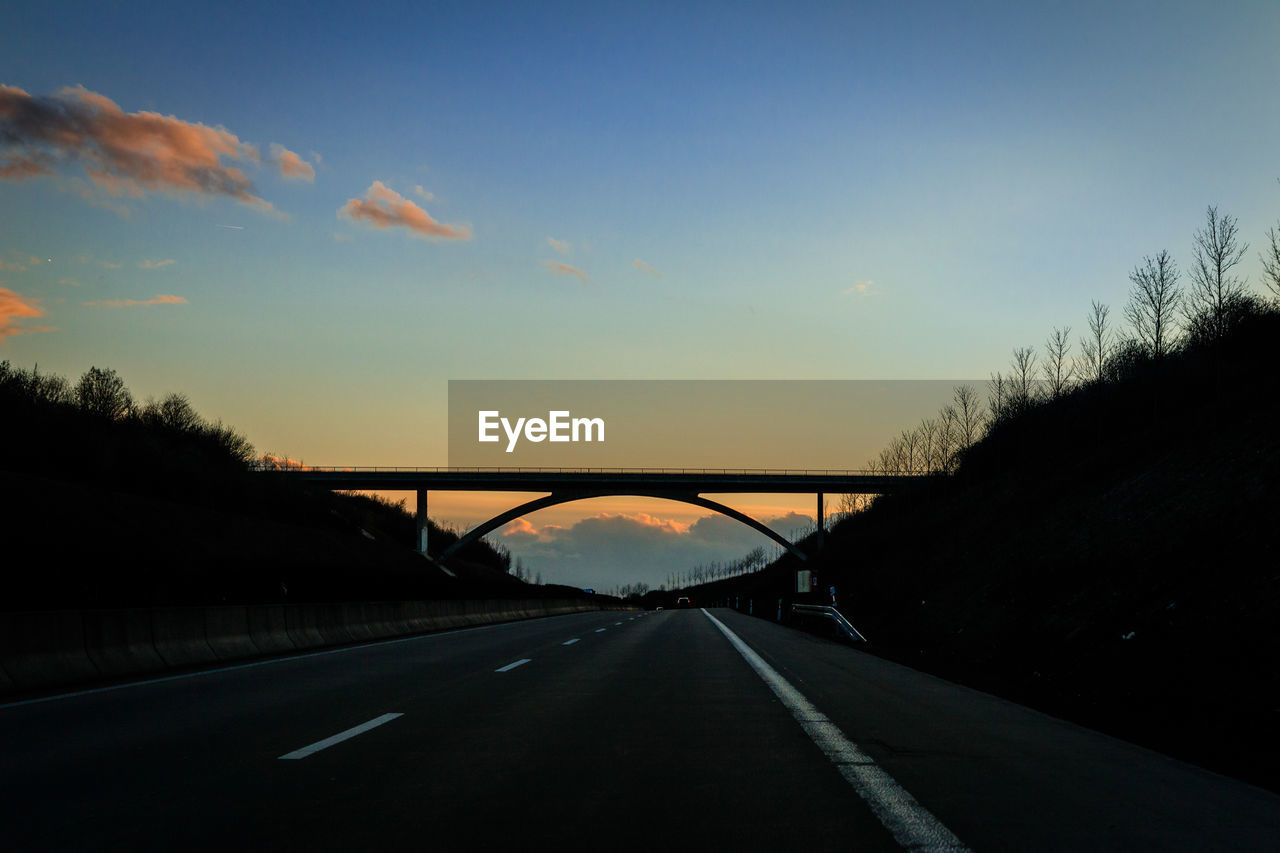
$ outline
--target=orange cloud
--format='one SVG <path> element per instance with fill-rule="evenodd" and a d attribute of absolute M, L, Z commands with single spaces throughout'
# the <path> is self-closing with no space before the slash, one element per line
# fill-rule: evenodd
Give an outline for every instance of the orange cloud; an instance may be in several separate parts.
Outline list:
<path fill-rule="evenodd" d="M 547 243 L 556 251 L 561 254 L 568 254 L 571 249 L 571 244 L 566 241 L 561 241 L 554 238 L 548 237 Z"/>
<path fill-rule="evenodd" d="M 544 267 L 551 272 L 560 275 L 568 275 L 575 276 L 584 283 L 587 281 L 587 276 L 583 271 L 567 264 L 553 261 L 544 261 Z"/>
<path fill-rule="evenodd" d="M 189 304 L 187 299 L 173 295 L 161 294 L 149 300 L 135 300 L 131 299 L 119 300 L 108 300 L 85 302 L 81 304 L 86 307 L 95 307 L 114 308 L 137 307 L 159 305 L 168 305 Z"/>
<path fill-rule="evenodd" d="M 149 259 L 145 259 L 139 263 L 139 267 L 145 269 L 159 269 L 176 263 L 176 261 L 172 259 L 168 259 L 157 261 L 153 261 Z"/>
<path fill-rule="evenodd" d="M 0 179 L 22 181 L 29 178 L 54 174 L 46 158 L 39 158 L 27 155 L 11 155 L 0 158 Z M 4 92 L 0 92 L 2 98 Z"/>
<path fill-rule="evenodd" d="M 662 277 L 663 274 L 650 265 L 638 259 L 635 259 L 632 264 L 633 268 L 659 278 Z"/>
<path fill-rule="evenodd" d="M 260 459 L 261 464 L 265 467 L 272 470 L 311 470 L 311 466 L 307 466 L 296 460 L 286 457 L 279 456 L 271 454 L 264 454 Z"/>
<path fill-rule="evenodd" d="M 501 535 L 505 537 L 508 536 L 537 536 L 540 531 L 527 518 L 520 517 L 507 524 L 503 529 Z"/>
<path fill-rule="evenodd" d="M 281 174 L 286 178 L 314 181 L 316 170 L 296 153 L 276 143 L 272 143 L 271 148 L 272 159 L 280 170 Z"/>
<path fill-rule="evenodd" d="M 28 267 L 19 263 L 7 262 L 0 258 L 0 270 L 21 271 L 25 271 Z"/>
<path fill-rule="evenodd" d="M 17 335 L 53 331 L 53 327 L 37 327 L 16 325 L 15 320 L 22 318 L 37 318 L 44 315 L 44 309 L 38 305 L 39 299 L 23 297 L 18 293 L 0 286 L 0 340 L 12 335 Z"/>
<path fill-rule="evenodd" d="M 688 534 L 694 522 L 682 522 L 671 519 L 666 519 L 646 513 L 614 513 L 605 512 L 581 518 L 574 525 L 598 523 L 607 523 L 614 521 L 629 522 L 632 526 L 666 534 L 679 535 Z M 541 527 L 536 526 L 526 518 L 522 517 L 509 522 L 503 529 L 501 535 L 505 537 L 529 538 L 534 537 L 542 541 L 548 541 L 561 534 L 566 533 L 571 529 L 560 525 L 548 524 Z"/>
<path fill-rule="evenodd" d="M 374 181 L 366 192 L 364 199 L 351 198 L 338 212 L 339 216 L 345 216 L 354 220 L 367 222 L 377 228 L 404 227 L 422 237 L 449 239 L 469 239 L 471 235 L 469 229 L 463 226 L 444 225 L 433 219 L 425 210 L 384 185 L 381 181 Z"/>
<path fill-rule="evenodd" d="M 0 178 L 17 179 L 52 173 L 52 163 L 82 165 L 92 182 L 110 195 L 137 197 L 149 190 L 226 197 L 268 211 L 272 205 L 256 195 L 251 181 L 238 167 L 224 164 L 224 160 L 258 163 L 258 150 L 222 127 L 213 127 L 147 111 L 127 113 L 108 98 L 79 86 L 66 88 L 51 96 L 33 96 L 18 87 L 0 85 Z"/>

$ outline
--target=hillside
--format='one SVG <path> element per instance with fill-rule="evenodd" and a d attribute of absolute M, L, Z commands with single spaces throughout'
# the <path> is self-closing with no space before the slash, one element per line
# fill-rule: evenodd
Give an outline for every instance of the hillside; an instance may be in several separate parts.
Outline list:
<path fill-rule="evenodd" d="M 834 584 L 841 609 L 884 655 L 1279 790 L 1280 775 L 1271 759 L 1280 749 L 1280 567 L 1274 527 L 1280 505 L 1280 397 L 1275 367 L 1275 342 L 1280 340 L 1280 317 L 1269 314 L 1251 319 L 1219 345 L 1192 347 L 1167 360 L 1129 365 L 1114 382 L 1082 388 L 1004 421 L 967 452 L 954 476 L 932 478 L 912 493 L 884 497 L 834 528 L 814 564 L 822 590 Z M 756 575 L 701 589 L 703 601 L 732 594 L 751 599 L 758 615 L 774 618 L 777 599 L 793 600 L 795 562 L 788 558 Z"/>
<path fill-rule="evenodd" d="M 403 507 L 365 497 L 310 489 L 252 472 L 252 446 L 232 429 L 200 418 L 180 394 L 138 406 L 112 371 L 90 370 L 75 388 L 59 377 L 16 368 L 0 363 L 0 447 L 0 506 L 6 536 L 3 609 L 18 609 L 296 601 L 533 596 L 565 592 L 526 584 L 507 573 L 507 558 L 481 542 L 465 550 L 448 575 L 413 551 L 414 523 Z M 456 534 L 430 525 L 433 551 L 456 541 Z"/>

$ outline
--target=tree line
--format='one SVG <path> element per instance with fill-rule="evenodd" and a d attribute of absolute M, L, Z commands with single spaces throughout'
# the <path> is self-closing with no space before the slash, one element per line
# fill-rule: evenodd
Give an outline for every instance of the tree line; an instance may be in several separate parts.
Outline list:
<path fill-rule="evenodd" d="M 1140 371 L 1142 367 L 1169 359 L 1192 347 L 1211 347 L 1252 317 L 1280 310 L 1280 222 L 1267 230 L 1259 255 L 1264 292 L 1254 291 L 1239 269 L 1248 252 L 1235 217 L 1208 206 L 1203 226 L 1194 232 L 1188 269 L 1185 273 L 1167 248 L 1146 256 L 1130 270 L 1128 298 L 1120 313 L 1125 325 L 1116 322 L 1111 306 L 1094 299 L 1085 320 L 1085 332 L 1073 339 L 1071 326 L 1053 327 L 1040 350 L 1030 346 L 1014 348 L 1008 370 L 991 373 L 984 399 L 972 384 L 959 385 L 938 413 L 903 431 L 865 464 L 870 474 L 943 475 L 957 471 L 967 451 L 1001 425 L 1077 389 L 1117 382 Z M 667 588 L 676 589 L 764 569 L 768 562 L 762 547 L 741 560 L 701 565 L 670 575 Z M 839 496 L 831 523 L 869 508 L 873 495 L 848 494 Z"/>
<path fill-rule="evenodd" d="M 1071 326 L 1053 327 L 1040 350 L 1030 346 L 1014 348 L 1008 371 L 992 373 L 984 401 L 972 385 L 956 386 L 951 402 L 891 440 L 866 466 L 871 472 L 885 474 L 947 474 L 957 469 L 966 451 L 1001 423 L 1017 417 L 1039 404 L 1062 397 L 1077 388 L 1117 381 L 1148 363 L 1162 361 L 1189 347 L 1213 346 L 1247 319 L 1280 308 L 1280 222 L 1268 230 L 1259 256 L 1265 293 L 1254 292 L 1239 268 L 1249 248 L 1241 239 L 1238 219 L 1209 205 L 1203 226 L 1193 234 L 1189 267 L 1185 273 L 1167 248 L 1146 256 L 1129 272 L 1129 297 L 1120 314 L 1128 325 L 1117 325 L 1110 306 L 1094 299 L 1086 318 L 1086 332 L 1073 341 Z M 867 503 L 846 495 L 841 508 L 856 511 Z"/>
<path fill-rule="evenodd" d="M 13 366 L 7 359 L 0 363 L 0 395 L 11 402 L 40 407 L 73 409 L 92 417 L 114 422 L 135 422 L 150 428 L 192 437 L 226 455 L 230 460 L 247 465 L 254 459 L 254 446 L 247 438 L 219 420 L 211 422 L 199 414 L 185 394 L 174 392 L 157 399 L 149 397 L 141 403 L 136 401 L 123 379 L 114 369 L 92 366 L 73 384 L 61 375 L 39 372 L 38 366 L 28 369 Z"/>

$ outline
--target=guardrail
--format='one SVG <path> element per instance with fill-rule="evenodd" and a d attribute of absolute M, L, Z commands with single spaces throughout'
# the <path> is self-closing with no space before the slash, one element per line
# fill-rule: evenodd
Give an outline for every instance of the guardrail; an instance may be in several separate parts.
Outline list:
<path fill-rule="evenodd" d="M 835 607 L 830 606 L 798 604 L 792 603 L 792 612 L 796 614 L 818 616 L 828 619 L 833 622 L 854 642 L 870 643 L 868 639 L 851 624 Z"/>

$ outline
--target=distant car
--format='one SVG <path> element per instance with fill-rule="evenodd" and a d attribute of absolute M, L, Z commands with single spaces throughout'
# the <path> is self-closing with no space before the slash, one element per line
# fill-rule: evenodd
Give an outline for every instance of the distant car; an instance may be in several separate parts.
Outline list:
<path fill-rule="evenodd" d="M 659 605 L 655 607 L 655 612 L 658 611 L 662 611 L 663 609 L 663 607 Z"/>
<path fill-rule="evenodd" d="M 690 598 L 687 596 L 679 596 L 675 605 L 679 608 L 688 608 L 692 606 Z"/>

